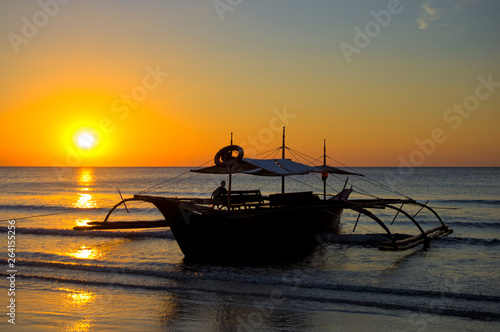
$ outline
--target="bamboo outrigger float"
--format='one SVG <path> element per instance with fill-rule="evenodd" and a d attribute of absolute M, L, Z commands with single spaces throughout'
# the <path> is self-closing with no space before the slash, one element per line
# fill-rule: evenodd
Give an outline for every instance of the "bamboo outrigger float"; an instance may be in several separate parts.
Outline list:
<path fill-rule="evenodd" d="M 283 133 L 282 159 L 260 159 L 244 158 L 243 148 L 232 144 L 220 150 L 214 158 L 214 166 L 190 170 L 193 172 L 211 174 L 227 174 L 229 181 L 228 190 L 219 196 L 208 199 L 167 197 L 138 194 L 122 200 L 112 207 L 103 222 L 90 222 L 85 226 L 77 226 L 74 230 L 145 228 L 169 227 L 186 258 L 207 259 L 281 257 L 308 253 L 318 245 L 317 235 L 328 233 L 338 233 L 340 220 L 344 210 L 351 210 L 359 213 L 354 230 L 362 214 L 374 220 L 385 232 L 387 241 L 380 243 L 379 250 L 406 250 L 422 244 L 427 249 L 431 239 L 449 234 L 453 231 L 442 220 L 435 210 L 428 206 L 409 198 L 401 199 L 349 199 L 353 189 L 345 187 L 334 196 L 327 198 L 326 183 L 329 174 L 336 174 L 362 176 L 361 174 L 332 167 L 326 165 L 326 147 L 323 165 L 315 166 L 306 165 L 285 158 L 285 146 Z M 107 221 L 111 214 L 121 205 L 134 200 L 153 204 L 162 214 L 165 219 L 154 221 L 116 222 Z M 237 173 L 249 174 L 257 176 L 280 176 L 282 180 L 282 192 L 263 196 L 259 190 L 235 191 L 232 187 L 232 175 Z M 301 192 L 285 192 L 285 177 L 293 175 L 311 174 L 309 173 L 321 173 L 324 184 L 323 198 L 311 191 Z M 414 224 L 419 233 L 414 236 L 404 236 L 393 234 L 387 225 L 371 211 L 375 209 L 391 209 L 396 211 L 391 225 L 399 214 L 403 215 Z M 429 230 L 424 230 L 415 218 L 424 209 L 430 211 L 437 219 L 439 225 Z M 419 206 L 420 210 L 413 216 L 402 207 L 406 206 Z"/>

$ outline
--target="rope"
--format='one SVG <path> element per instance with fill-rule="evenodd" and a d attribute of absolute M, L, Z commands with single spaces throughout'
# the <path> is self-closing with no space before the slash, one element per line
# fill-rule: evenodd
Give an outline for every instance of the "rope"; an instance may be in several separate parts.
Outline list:
<path fill-rule="evenodd" d="M 389 238 L 381 235 L 380 234 L 373 231 L 371 231 L 366 228 L 362 226 L 358 223 L 356 227 L 356 228 L 360 228 L 362 229 L 366 232 L 374 235 L 381 238 L 381 239 L 385 240 L 389 240 Z M 353 224 L 355 223 L 347 220 L 343 220 L 343 222 L 347 222 L 348 223 Z M 348 236 L 352 235 L 353 231 L 351 234 L 345 234 Z"/>
<path fill-rule="evenodd" d="M 313 159 L 313 157 L 308 156 L 298 151 L 293 150 L 293 151 L 289 151 L 295 156 L 294 152 L 301 155 L 303 159 L 310 159 L 309 164 L 315 163 L 316 162 L 322 158 L 322 156 L 315 159 Z M 377 198 L 381 198 L 374 195 L 370 194 L 366 191 L 362 189 L 358 189 L 360 190 L 353 190 L 354 192 L 370 197 Z M 343 180 L 338 175 L 332 174 L 336 179 Z M 335 190 L 330 184 L 326 184 L 331 190 Z M 353 185 L 353 189 L 358 187 Z M 319 176 L 316 177 L 319 179 Z M 299 159 L 298 157 L 295 158 Z"/>
<path fill-rule="evenodd" d="M 74 208 L 71 208 L 64 211 L 47 214 L 36 215 L 32 216 L 16 218 L 12 218 L 8 219 L 0 220 L 0 222 L 6 222 L 14 219 L 17 220 L 32 219 L 42 217 L 52 216 L 54 215 L 67 214 L 72 212 L 76 212 Z M 95 210 L 110 208 L 114 206 L 115 205 L 107 205 L 109 206 L 104 206 L 96 208 L 89 208 L 81 209 L 86 211 Z"/>
<path fill-rule="evenodd" d="M 270 155 L 274 152 L 275 152 L 274 156 L 281 148 L 280 146 L 280 148 L 276 148 L 262 152 L 251 157 L 254 158 L 267 153 Z M 267 156 L 265 157 L 263 158 L 265 158 L 269 157 Z"/>
<path fill-rule="evenodd" d="M 64 211 L 46 214 L 35 215 L 26 217 L 14 218 L 0 220 L 0 222 L 7 222 L 14 219 L 17 220 L 31 219 L 50 216 L 56 215 L 67 214 L 74 212 L 87 211 L 106 209 L 112 208 L 115 204 L 111 204 L 113 205 L 108 205 L 99 207 L 91 208 L 78 209 L 72 208 L 65 209 Z M 132 202 L 134 201 L 128 203 L 131 205 L 136 205 L 141 203 L 143 202 Z"/>
<path fill-rule="evenodd" d="M 302 184 L 311 188 L 312 189 L 319 191 L 323 190 L 321 189 L 316 188 L 309 184 L 303 182 L 299 180 L 292 177 L 290 177 L 290 179 Z"/>
<path fill-rule="evenodd" d="M 406 195 L 383 184 L 371 179 L 368 177 L 364 177 L 359 179 L 366 182 L 379 187 L 406 198 L 411 199 L 410 197 Z M 344 167 L 348 168 L 350 170 L 354 171 L 356 170 L 328 156 L 326 157 L 328 158 L 343 166 Z"/>
<path fill-rule="evenodd" d="M 171 181 L 172 181 L 187 174 L 191 174 L 190 170 L 185 172 L 180 174 L 172 178 L 170 178 L 162 182 L 138 192 L 138 194 L 143 194 L 164 186 Z M 212 161 L 212 158 L 204 163 L 196 167 L 195 168 L 195 169 L 200 168 Z M 177 183 L 185 179 L 180 180 L 173 183 L 171 184 L 173 184 Z M 192 178 L 199 175 L 200 174 L 197 174 L 190 178 Z"/>
<path fill-rule="evenodd" d="M 314 160 L 314 158 L 303 153 L 299 151 L 292 149 L 289 148 L 290 153 L 292 153 L 292 155 L 295 153 L 299 155 L 304 159 L 306 160 L 308 165 L 315 163 L 319 160 L 321 159 L 321 157 L 315 158 Z"/>
<path fill-rule="evenodd" d="M 27 217 L 15 218 L 0 220 L 0 222 L 5 222 L 9 221 L 13 219 L 18 220 L 31 219 L 36 218 L 49 216 L 63 214 L 69 213 L 75 210 L 73 210 L 73 209 L 71 210 L 54 213 L 49 214 L 37 215 Z M 99 208 L 94 208 L 92 209 L 87 209 L 85 210 L 101 209 Z"/>

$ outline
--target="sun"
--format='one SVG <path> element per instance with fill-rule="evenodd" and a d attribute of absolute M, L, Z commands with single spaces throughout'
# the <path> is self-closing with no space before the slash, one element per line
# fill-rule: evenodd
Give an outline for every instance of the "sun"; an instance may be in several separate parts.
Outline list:
<path fill-rule="evenodd" d="M 76 146 L 80 149 L 85 151 L 89 151 L 92 150 L 98 146 L 99 142 L 99 135 L 97 131 L 91 128 L 81 128 L 75 133 L 74 138 L 74 142 Z"/>

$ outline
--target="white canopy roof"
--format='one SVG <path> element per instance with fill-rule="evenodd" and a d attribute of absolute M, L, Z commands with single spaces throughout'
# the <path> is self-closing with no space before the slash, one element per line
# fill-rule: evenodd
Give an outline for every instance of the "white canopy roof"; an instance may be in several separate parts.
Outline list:
<path fill-rule="evenodd" d="M 263 176 L 278 176 L 301 175 L 314 172 L 319 173 L 323 172 L 339 174 L 354 175 L 362 176 L 362 174 L 351 172 L 328 166 L 311 166 L 296 162 L 289 159 L 259 159 L 243 158 L 241 162 L 230 169 L 222 167 L 214 166 L 190 170 L 193 172 L 215 174 L 238 173 L 242 173 Z"/>

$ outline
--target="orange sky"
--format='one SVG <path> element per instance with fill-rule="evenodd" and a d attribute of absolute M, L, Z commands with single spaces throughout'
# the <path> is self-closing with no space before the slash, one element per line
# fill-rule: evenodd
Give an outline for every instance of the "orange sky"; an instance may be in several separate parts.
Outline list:
<path fill-rule="evenodd" d="M 327 139 L 329 155 L 351 166 L 397 166 L 406 161 L 413 166 L 500 166 L 500 44 L 496 35 L 500 28 L 497 16 L 500 6 L 496 1 L 458 1 L 451 7 L 431 1 L 426 4 L 401 2 L 383 27 L 375 18 L 389 12 L 388 1 L 289 2 L 247 1 L 222 14 L 208 1 L 106 1 L 73 1 L 67 4 L 46 0 L 52 7 L 43 8 L 38 2 L 1 1 L 0 6 L 0 32 L 4 36 L 0 50 L 0 106 L 0 166 L 196 166 L 210 160 L 219 149 L 229 143 L 230 133 L 234 132 L 234 142 L 243 146 L 249 156 L 281 145 L 280 127 L 286 125 L 288 146 L 315 157 L 322 155 L 323 139 Z M 86 130 L 96 134 L 96 145 L 86 149 L 78 146 L 75 134 Z M 376 27 L 366 46 L 357 31 Z M 346 55 L 345 44 L 356 47 L 357 52 Z"/>

